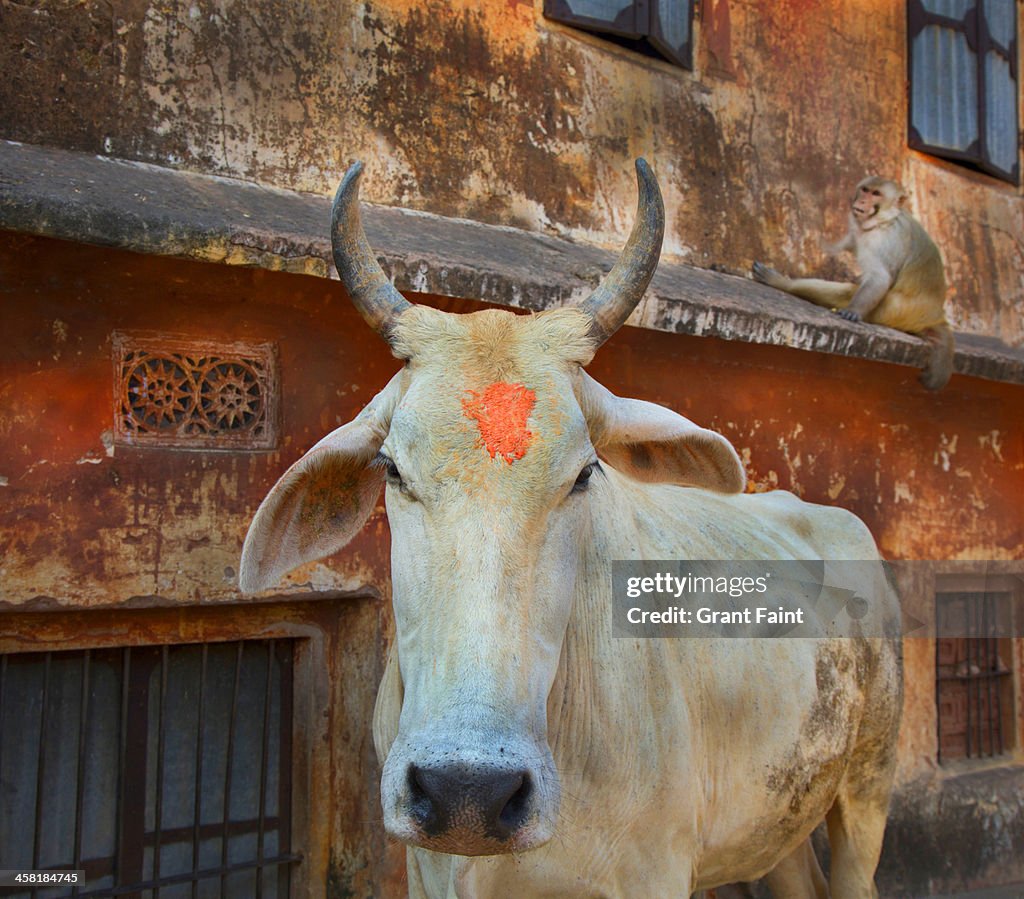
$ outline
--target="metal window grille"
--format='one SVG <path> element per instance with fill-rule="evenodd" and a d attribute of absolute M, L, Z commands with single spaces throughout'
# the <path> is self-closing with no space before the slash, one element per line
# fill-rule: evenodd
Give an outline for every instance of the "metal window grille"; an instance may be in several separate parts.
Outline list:
<path fill-rule="evenodd" d="M 1018 49 L 1016 4 L 1009 0 L 908 0 L 909 144 L 932 155 L 962 162 L 1016 184 L 1019 180 L 1018 74 Z"/>
<path fill-rule="evenodd" d="M 583 30 L 597 33 L 615 42 L 651 56 L 658 56 L 687 69 L 692 68 L 692 29 L 694 0 L 545 0 L 544 11 L 547 17 Z"/>
<path fill-rule="evenodd" d="M 983 758 L 1001 755 L 1012 748 L 1012 647 L 1009 640 L 996 635 L 1009 633 L 1010 593 L 941 593 L 937 595 L 936 688 L 939 763 L 966 758 Z"/>
<path fill-rule="evenodd" d="M 0 655 L 0 869 L 85 870 L 84 886 L 23 890 L 18 897 L 190 899 L 287 899 L 291 865 L 302 858 L 290 846 L 293 640 L 269 640 Z"/>

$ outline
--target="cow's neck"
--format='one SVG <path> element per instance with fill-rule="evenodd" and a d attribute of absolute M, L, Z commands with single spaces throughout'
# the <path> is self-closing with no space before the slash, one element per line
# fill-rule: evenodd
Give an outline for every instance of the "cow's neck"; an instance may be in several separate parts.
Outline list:
<path fill-rule="evenodd" d="M 563 802 L 573 803 L 573 796 L 594 796 L 592 785 L 629 795 L 639 773 L 658 760 L 652 756 L 660 742 L 652 729 L 641 730 L 655 720 L 640 707 L 657 701 L 657 690 L 692 690 L 695 700 L 700 689 L 696 683 L 683 685 L 666 673 L 666 653 L 673 640 L 616 638 L 612 636 L 612 560 L 648 558 L 670 558 L 674 555 L 650 555 L 666 549 L 651 531 L 650 505 L 658 503 L 658 489 L 641 486 L 604 465 L 606 474 L 591 495 L 591 533 L 581 543 L 581 558 L 571 613 L 558 669 L 548 703 L 548 739 L 563 782 Z M 672 721 L 677 745 L 691 741 L 688 713 Z M 669 495 L 678 500 L 682 491 L 669 491 Z M 630 814 L 626 804 L 622 814 Z"/>

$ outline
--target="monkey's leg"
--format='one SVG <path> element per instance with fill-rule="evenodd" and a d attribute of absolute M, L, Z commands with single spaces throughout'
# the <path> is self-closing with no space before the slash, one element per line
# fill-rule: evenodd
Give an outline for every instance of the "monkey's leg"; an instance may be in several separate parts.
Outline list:
<path fill-rule="evenodd" d="M 759 262 L 755 262 L 752 271 L 754 278 L 760 282 L 784 291 L 820 306 L 833 309 L 843 309 L 849 304 L 857 289 L 857 285 L 844 282 L 834 282 L 811 278 L 792 279 Z"/>
<path fill-rule="evenodd" d="M 948 324 L 944 324 L 922 331 L 920 336 L 927 340 L 932 348 L 929 360 L 921 374 L 919 380 L 928 390 L 938 390 L 945 386 L 951 376 L 953 370 L 954 344 L 953 334 Z"/>
<path fill-rule="evenodd" d="M 893 279 L 884 271 L 879 269 L 864 272 L 853 296 L 846 309 L 839 313 L 842 317 L 852 321 L 860 321 L 866 319 L 880 304 L 890 289 Z"/>

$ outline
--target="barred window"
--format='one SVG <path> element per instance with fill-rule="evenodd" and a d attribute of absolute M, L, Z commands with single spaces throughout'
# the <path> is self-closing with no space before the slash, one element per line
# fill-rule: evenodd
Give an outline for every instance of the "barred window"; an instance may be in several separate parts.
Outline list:
<path fill-rule="evenodd" d="M 660 57 L 687 69 L 692 68 L 692 44 L 693 0 L 545 0 L 544 11 L 547 17 L 583 30 L 597 33 L 614 42 L 650 56 Z"/>
<path fill-rule="evenodd" d="M 961 759 L 988 758 L 1009 752 L 1014 746 L 1015 720 L 1012 683 L 1013 647 L 1010 639 L 1012 610 L 1010 593 L 976 592 L 937 593 L 936 600 L 936 691 L 939 763 Z"/>
<path fill-rule="evenodd" d="M 291 866 L 301 858 L 291 847 L 292 688 L 293 640 L 267 640 L 0 655 L 0 869 L 85 869 L 85 885 L 21 892 L 18 897 L 140 897 L 144 899 L 178 899 L 204 897 L 287 899 Z"/>
<path fill-rule="evenodd" d="M 909 145 L 930 154 L 965 163 L 1016 184 L 1019 180 L 1018 85 L 1018 49 L 1016 4 L 1011 0 L 909 0 L 908 11 L 910 109 Z"/>

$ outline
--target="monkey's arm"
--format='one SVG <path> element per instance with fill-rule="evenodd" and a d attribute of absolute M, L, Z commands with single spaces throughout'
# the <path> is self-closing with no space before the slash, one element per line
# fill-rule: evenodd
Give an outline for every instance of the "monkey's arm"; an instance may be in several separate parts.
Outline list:
<path fill-rule="evenodd" d="M 888 273 L 880 269 L 872 269 L 864 272 L 857 289 L 849 304 L 837 313 L 842 317 L 850 321 L 860 321 L 871 313 L 878 305 L 892 286 L 892 279 Z"/>
<path fill-rule="evenodd" d="M 829 255 L 838 255 L 845 251 L 854 251 L 856 246 L 856 241 L 852 232 L 848 231 L 836 243 L 821 242 L 822 249 Z"/>

